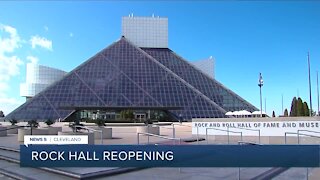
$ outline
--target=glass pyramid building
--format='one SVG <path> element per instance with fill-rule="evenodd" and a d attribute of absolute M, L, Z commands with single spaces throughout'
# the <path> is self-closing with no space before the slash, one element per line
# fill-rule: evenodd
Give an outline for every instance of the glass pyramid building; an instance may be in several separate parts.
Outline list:
<path fill-rule="evenodd" d="M 26 102 L 5 117 L 8 119 L 26 120 L 37 119 L 64 119 L 75 110 L 63 108 L 64 107 L 126 107 L 134 109 L 136 107 L 157 107 L 161 108 L 170 107 L 179 107 L 179 110 L 170 110 L 168 111 L 178 117 L 181 113 L 185 119 L 198 118 L 218 118 L 225 117 L 225 112 L 245 109 L 249 111 L 257 110 L 255 107 L 221 84 L 196 68 L 171 50 L 167 48 L 141 48 L 135 45 L 123 36 L 122 38 L 97 54 L 73 70 L 60 80 L 45 89 L 30 100 Z"/>

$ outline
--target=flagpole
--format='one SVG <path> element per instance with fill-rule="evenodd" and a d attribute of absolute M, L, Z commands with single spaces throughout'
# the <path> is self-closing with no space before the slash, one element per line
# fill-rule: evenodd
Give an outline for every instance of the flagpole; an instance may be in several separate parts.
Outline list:
<path fill-rule="evenodd" d="M 309 56 L 310 56 L 308 51 L 308 66 L 309 80 L 309 91 L 310 105 L 310 116 L 312 116 L 312 102 L 311 87 L 311 82 L 310 67 L 310 61 Z"/>
<path fill-rule="evenodd" d="M 320 116 L 320 115 L 319 112 L 320 114 L 319 103 L 319 88 L 318 75 L 318 70 L 317 72 L 317 97 L 318 111 L 318 116 Z"/>

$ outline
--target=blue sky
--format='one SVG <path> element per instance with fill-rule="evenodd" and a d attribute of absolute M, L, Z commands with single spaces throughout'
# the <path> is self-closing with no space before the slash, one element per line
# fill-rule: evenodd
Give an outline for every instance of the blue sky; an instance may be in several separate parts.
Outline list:
<path fill-rule="evenodd" d="M 19 97 L 19 86 L 25 79 L 25 65 L 33 59 L 38 59 L 39 64 L 55 67 L 67 71 L 71 70 L 113 42 L 120 38 L 121 32 L 121 17 L 132 13 L 136 16 L 148 16 L 154 15 L 169 18 L 169 47 L 187 60 L 203 59 L 212 56 L 216 59 L 215 74 L 216 79 L 254 105 L 260 108 L 258 80 L 259 71 L 261 72 L 265 83 L 262 90 L 263 97 L 267 102 L 267 112 L 270 116 L 274 109 L 278 116 L 281 112 L 281 96 L 284 95 L 284 108 L 290 108 L 292 98 L 298 94 L 305 101 L 309 102 L 307 58 L 307 52 L 310 50 L 313 105 L 313 109 L 317 109 L 316 78 L 316 71 L 320 69 L 320 1 L 282 1 L 258 2 L 252 1 L 244 2 L 230 1 L 226 2 L 218 1 L 180 1 L 170 2 L 166 1 L 102 2 L 65 2 L 61 1 L 55 2 L 6 2 L 0 1 L 0 108 L 6 114 L 24 102 L 24 98 Z"/>

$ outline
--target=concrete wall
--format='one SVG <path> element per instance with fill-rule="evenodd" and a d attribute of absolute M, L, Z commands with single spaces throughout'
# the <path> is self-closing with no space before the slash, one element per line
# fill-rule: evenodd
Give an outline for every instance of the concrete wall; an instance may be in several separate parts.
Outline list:
<path fill-rule="evenodd" d="M 219 127 L 218 129 L 228 130 L 235 131 L 239 131 L 243 132 L 242 140 L 240 134 L 229 133 L 229 139 L 226 131 L 222 131 L 212 130 L 208 135 L 209 144 L 228 144 L 228 140 L 230 144 L 236 144 L 240 141 L 252 142 L 264 144 L 298 144 L 298 135 L 294 134 L 288 135 L 285 139 L 285 132 L 291 132 L 296 133 L 298 128 L 299 130 L 303 129 L 310 130 L 307 127 L 303 128 L 299 127 L 295 128 L 283 128 L 281 127 L 276 129 L 272 128 L 268 129 L 264 128 L 251 128 L 261 130 L 260 142 L 258 133 L 253 132 L 248 134 L 249 133 L 244 133 L 244 130 L 233 128 Z M 320 121 L 320 117 L 280 117 L 276 118 L 200 118 L 192 119 L 193 126 L 192 131 L 194 135 L 197 134 L 197 129 L 195 123 L 222 122 L 276 122 L 306 122 L 311 121 L 315 122 Z M 305 136 L 299 135 L 299 144 L 320 144 L 320 138 Z M 206 127 L 199 127 L 199 135 L 206 135 Z M 310 135 L 318 136 L 320 137 L 320 133 L 301 132 Z M 320 132 L 320 127 L 312 128 L 310 129 L 312 130 Z M 273 133 L 273 130 L 275 135 L 269 135 Z M 268 133 L 264 133 L 267 129 Z M 279 133 L 281 129 L 283 132 Z"/>
<path fill-rule="evenodd" d="M 262 118 L 194 118 L 193 117 L 192 122 L 222 122 L 220 121 L 229 122 L 251 122 L 268 121 L 278 121 L 276 122 L 285 121 L 320 121 L 320 116 L 317 116 L 313 117 L 284 117 L 266 118 L 268 117 Z"/>

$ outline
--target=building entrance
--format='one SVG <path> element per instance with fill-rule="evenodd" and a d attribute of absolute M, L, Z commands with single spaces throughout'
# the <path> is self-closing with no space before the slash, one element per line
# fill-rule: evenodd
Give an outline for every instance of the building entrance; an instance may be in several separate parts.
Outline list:
<path fill-rule="evenodd" d="M 136 113 L 135 115 L 135 119 L 137 119 L 141 122 L 146 120 L 146 114 L 144 113 Z"/>

